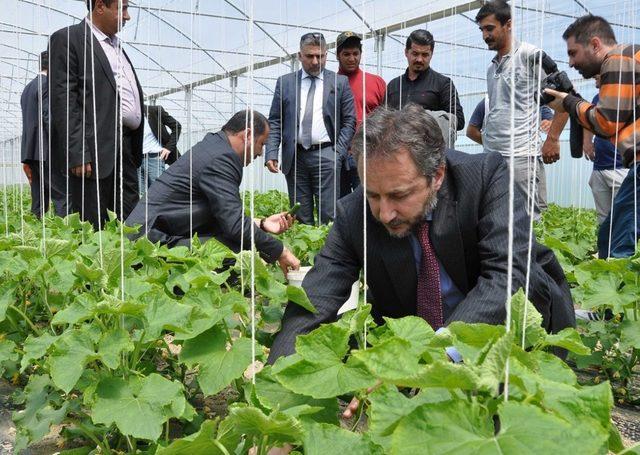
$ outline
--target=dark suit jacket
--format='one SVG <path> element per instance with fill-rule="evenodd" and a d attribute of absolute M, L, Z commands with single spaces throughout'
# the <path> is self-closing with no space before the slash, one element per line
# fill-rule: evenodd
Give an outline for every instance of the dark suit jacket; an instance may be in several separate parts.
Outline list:
<path fill-rule="evenodd" d="M 449 150 L 446 157 L 447 171 L 433 215 L 430 237 L 438 258 L 456 286 L 466 297 L 451 311 L 445 314 L 445 324 L 457 321 L 503 324 L 506 316 L 505 310 L 509 230 L 508 217 L 509 179 L 505 160 L 497 153 L 471 155 Z M 348 297 L 352 283 L 357 280 L 364 263 L 363 250 L 363 192 L 361 187 L 338 202 L 337 216 L 323 248 L 315 260 L 315 264 L 304 280 L 303 287 L 319 313 L 313 314 L 292 303 L 286 309 L 281 329 L 271 349 L 270 360 L 293 353 L 296 335 L 311 331 L 322 323 L 335 321 L 338 310 Z M 416 314 L 417 271 L 409 238 L 393 239 L 367 209 L 367 265 L 368 284 L 373 300 L 373 316 L 379 323 L 384 316 L 395 318 Z M 533 246 L 529 298 L 543 315 L 545 329 L 555 332 L 575 324 L 571 294 L 561 268 L 552 252 L 545 247 L 534 242 Z M 513 262 L 513 292 L 525 285 L 529 219 L 526 213 L 523 196 L 517 190 L 515 199 Z"/>
<path fill-rule="evenodd" d="M 193 233 L 197 233 L 200 237 L 215 237 L 235 251 L 239 251 L 242 234 L 245 249 L 250 248 L 251 242 L 251 229 L 254 229 L 254 237 L 257 249 L 267 261 L 274 262 L 284 250 L 281 242 L 256 227 L 254 222 L 244 214 L 243 203 L 239 191 L 243 173 L 243 163 L 231 147 L 225 133 L 221 131 L 215 134 L 209 133 L 189 151 L 183 155 L 154 182 L 126 220 L 127 226 L 141 225 L 140 236 L 146 232 L 149 240 L 173 246 L 190 237 L 190 209 L 192 213 Z M 192 206 L 190 207 L 190 194 L 192 194 Z M 192 179 L 190 184 L 190 169 L 192 173 Z"/>
<path fill-rule="evenodd" d="M 278 149 L 282 143 L 282 161 L 281 166 L 282 172 L 286 175 L 290 172 L 295 154 L 298 135 L 300 88 L 302 69 L 294 73 L 287 74 L 278 78 L 269 115 L 270 133 L 266 144 L 265 161 L 278 159 Z M 346 158 L 356 126 L 356 116 L 353 97 L 347 77 L 325 69 L 323 79 L 323 117 L 325 126 L 336 151 L 341 157 Z"/>
<path fill-rule="evenodd" d="M 114 169 L 114 149 L 120 146 L 119 136 L 120 124 L 116 130 L 116 123 L 119 104 L 115 79 L 110 64 L 99 42 L 94 36 L 88 23 L 84 20 L 78 24 L 58 30 L 51 37 L 49 45 L 51 89 L 50 97 L 52 122 L 52 163 L 62 171 L 91 161 L 94 168 L 91 179 L 108 177 Z M 133 133 L 133 161 L 137 168 L 142 162 L 143 121 Z M 142 111 L 143 92 L 136 75 Z M 96 111 L 94 132 L 94 98 Z M 66 153 L 68 149 L 68 167 Z"/>
<path fill-rule="evenodd" d="M 156 138 L 162 146 L 171 152 L 166 161 L 169 165 L 175 162 L 179 155 L 177 144 L 181 131 L 181 124 L 166 111 L 163 107 L 158 105 L 154 106 L 145 105 L 145 111 L 150 128 Z"/>
<path fill-rule="evenodd" d="M 46 75 L 38 75 L 26 85 L 21 96 L 22 124 L 21 157 L 21 162 L 24 163 L 32 161 L 49 161 L 49 134 L 48 132 L 49 120 L 48 80 Z M 37 85 L 40 79 L 40 86 Z"/>

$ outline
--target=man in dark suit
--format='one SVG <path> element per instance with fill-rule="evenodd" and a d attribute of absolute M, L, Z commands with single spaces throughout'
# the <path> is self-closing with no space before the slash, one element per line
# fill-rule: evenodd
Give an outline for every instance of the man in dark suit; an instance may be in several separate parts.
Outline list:
<path fill-rule="evenodd" d="M 107 210 L 115 211 L 120 219 L 125 219 L 139 199 L 137 169 L 142 162 L 143 119 L 143 93 L 132 65 L 116 35 L 120 27 L 130 19 L 128 12 L 128 0 L 123 0 L 120 12 L 118 0 L 87 0 L 90 16 L 78 24 L 58 30 L 51 36 L 50 45 L 51 108 L 52 122 L 52 160 L 55 167 L 68 174 L 71 191 L 72 211 L 79 212 L 82 218 L 91 222 L 99 230 L 107 219 Z"/>
<path fill-rule="evenodd" d="M 411 315 L 421 316 L 436 330 L 454 321 L 474 323 L 504 324 L 506 316 L 505 302 L 507 297 L 509 222 L 509 179 L 506 164 L 498 153 L 470 155 L 452 150 L 445 150 L 442 134 L 433 116 L 417 105 L 412 104 L 399 111 L 380 108 L 368 118 L 366 135 L 367 149 L 366 181 L 367 216 L 363 215 L 363 190 L 359 189 L 339 201 L 336 219 L 324 246 L 302 285 L 318 312 L 313 314 L 295 305 L 287 306 L 281 328 L 271 349 L 270 360 L 293 353 L 296 336 L 311 331 L 322 323 L 335 321 L 338 310 L 347 299 L 353 282 L 357 280 L 364 263 L 364 229 L 366 224 L 367 248 L 367 284 L 372 297 L 372 315 L 380 323 L 384 316 L 395 318 Z M 545 329 L 554 332 L 575 324 L 571 294 L 561 268 L 551 250 L 533 241 L 532 263 L 527 267 L 529 219 L 524 206 L 523 194 L 516 188 L 514 210 L 512 292 L 525 287 L 527 271 L 530 275 L 529 298 L 543 317 Z M 362 177 L 363 139 L 357 134 L 352 147 Z"/>
<path fill-rule="evenodd" d="M 336 188 L 339 182 L 342 164 L 346 159 L 351 140 L 355 131 L 356 117 L 353 98 L 347 78 L 325 69 L 327 51 L 324 36 L 320 33 L 307 33 L 301 37 L 298 56 L 303 69 L 283 76 L 277 81 L 269 117 L 271 133 L 266 145 L 266 165 L 270 172 L 277 173 L 279 165 L 286 178 L 291 205 L 297 202 L 302 205 L 297 215 L 301 223 L 314 224 L 314 206 L 318 211 L 320 223 L 327 223 L 335 217 Z M 282 163 L 278 159 L 278 149 L 282 144 Z"/>
<path fill-rule="evenodd" d="M 165 164 L 169 165 L 176 161 L 179 155 L 177 148 L 177 142 L 179 138 L 181 130 L 181 124 L 169 114 L 162 106 L 156 105 L 144 105 L 145 119 L 145 131 L 143 143 L 143 161 L 138 171 L 140 193 L 142 195 L 161 174 L 165 169 Z"/>
<path fill-rule="evenodd" d="M 40 56 L 40 73 L 26 85 L 21 97 L 22 123 L 21 156 L 24 171 L 30 185 L 32 202 L 31 211 L 36 217 L 41 217 L 49 210 L 50 198 L 54 203 L 54 208 L 56 215 L 63 217 L 68 214 L 66 193 L 66 183 L 64 177 L 55 169 L 50 169 L 49 148 L 49 122 L 48 71 L 48 54 L 45 50 Z"/>
<path fill-rule="evenodd" d="M 129 226 L 142 225 L 138 236 L 146 234 L 149 240 L 173 246 L 180 245 L 188 246 L 195 233 L 202 242 L 214 237 L 235 251 L 251 248 L 252 230 L 257 250 L 267 262 L 277 261 L 285 273 L 290 268 L 299 269 L 299 261 L 281 242 L 266 233 L 279 234 L 287 230 L 293 223 L 293 219 L 286 211 L 263 219 L 254 219 L 244 216 L 243 202 L 239 191 L 244 167 L 261 154 L 269 133 L 268 121 L 263 115 L 255 111 L 243 111 L 235 114 L 217 134 L 209 133 L 189 151 L 183 155 L 158 178 L 132 212 L 126 221 Z M 250 143 L 253 137 L 253 149 Z"/>

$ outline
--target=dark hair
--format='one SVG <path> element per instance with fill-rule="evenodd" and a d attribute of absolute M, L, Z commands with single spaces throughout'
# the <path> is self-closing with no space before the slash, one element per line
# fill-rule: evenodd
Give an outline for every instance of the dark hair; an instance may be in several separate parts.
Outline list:
<path fill-rule="evenodd" d="M 590 39 L 594 37 L 598 37 L 607 45 L 612 45 L 616 44 L 616 40 L 614 32 L 610 24 L 602 17 L 589 14 L 576 19 L 565 31 L 562 36 L 565 41 L 572 36 L 576 42 L 584 46 L 588 44 Z"/>
<path fill-rule="evenodd" d="M 89 11 L 94 11 L 92 10 L 96 8 L 95 7 L 97 0 L 86 0 L 87 7 Z M 118 0 L 103 0 L 103 4 L 104 3 L 106 7 L 110 7 L 113 2 Z"/>
<path fill-rule="evenodd" d="M 251 117 L 253 112 L 253 128 L 252 128 L 255 139 L 256 138 L 264 134 L 268 126 L 268 120 L 264 115 L 257 111 L 246 110 L 242 110 L 235 113 L 222 128 L 222 131 L 229 134 L 235 134 L 245 130 L 250 127 Z"/>
<path fill-rule="evenodd" d="M 43 71 L 48 70 L 49 62 L 49 60 L 48 51 L 43 51 L 40 55 L 40 70 Z"/>
<path fill-rule="evenodd" d="M 300 43 L 300 50 L 305 46 L 311 45 L 312 46 L 319 46 L 322 48 L 326 48 L 326 42 L 325 38 L 323 34 L 318 32 L 305 33 L 305 34 L 301 36 Z"/>
<path fill-rule="evenodd" d="M 432 34 L 428 31 L 424 29 L 413 30 L 409 36 L 406 41 L 406 50 L 410 49 L 413 43 L 424 46 L 430 46 L 432 51 L 434 50 L 434 46 L 435 42 Z"/>
<path fill-rule="evenodd" d="M 395 155 L 403 150 L 408 150 L 419 172 L 430 181 L 435 175 L 438 169 L 445 161 L 444 155 L 445 145 L 440 126 L 434 117 L 423 108 L 415 103 L 409 103 L 401 110 L 390 110 L 380 106 L 367 118 L 366 137 L 358 131 L 352 142 L 352 151 L 359 166 L 363 155 L 365 139 L 367 148 L 366 153 L 367 161 L 382 157 L 387 158 Z"/>
<path fill-rule="evenodd" d="M 354 39 L 347 39 L 342 45 L 337 47 L 336 50 L 336 54 L 340 54 L 341 51 L 345 49 L 354 49 L 356 48 L 362 51 L 362 44 L 360 40 Z"/>
<path fill-rule="evenodd" d="M 489 16 L 494 15 L 501 25 L 505 25 L 511 18 L 511 8 L 507 2 L 503 0 L 495 0 L 486 3 L 481 7 L 477 14 L 475 18 L 476 23 L 478 23 Z"/>

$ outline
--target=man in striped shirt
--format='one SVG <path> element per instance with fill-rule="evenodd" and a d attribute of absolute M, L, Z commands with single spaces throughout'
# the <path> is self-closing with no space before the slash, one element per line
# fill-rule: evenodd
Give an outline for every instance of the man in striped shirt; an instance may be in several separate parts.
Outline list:
<path fill-rule="evenodd" d="M 616 147 L 623 159 L 623 164 L 630 169 L 614 200 L 612 212 L 601 225 L 598 237 L 599 257 L 627 257 L 634 254 L 640 231 L 640 45 L 618 45 L 610 24 L 602 17 L 587 15 L 577 19 L 562 35 L 566 42 L 570 66 L 576 68 L 584 78 L 591 78 L 599 74 L 601 83 L 598 104 L 593 104 L 576 96 L 547 89 L 556 98 L 548 105 L 557 111 L 567 111 L 587 129 L 599 136 L 610 140 Z"/>

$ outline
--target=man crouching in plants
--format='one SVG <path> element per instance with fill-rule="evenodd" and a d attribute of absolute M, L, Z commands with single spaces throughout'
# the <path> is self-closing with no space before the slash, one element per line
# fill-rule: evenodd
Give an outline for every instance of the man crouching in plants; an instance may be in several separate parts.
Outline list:
<path fill-rule="evenodd" d="M 299 269 L 300 262 L 279 240 L 267 234 L 281 234 L 292 226 L 294 218 L 285 211 L 263 219 L 251 219 L 244 215 L 243 204 L 239 190 L 243 173 L 243 167 L 262 154 L 263 147 L 269 133 L 268 119 L 256 111 L 244 110 L 238 112 L 216 133 L 209 133 L 189 151 L 180 158 L 154 182 L 127 219 L 126 225 L 141 225 L 138 236 L 145 235 L 153 242 L 160 242 L 169 246 L 189 245 L 194 234 L 198 234 L 200 240 L 204 241 L 214 237 L 235 251 L 239 251 L 242 244 L 245 249 L 251 248 L 253 238 L 257 249 L 263 258 L 269 262 L 277 261 L 285 274 L 290 269 Z"/>
<path fill-rule="evenodd" d="M 372 316 L 380 324 L 383 317 L 399 318 L 411 315 L 421 316 L 436 330 L 453 322 L 505 324 L 507 295 L 525 287 L 529 273 L 529 298 L 543 317 L 544 328 L 551 333 L 576 325 L 571 295 L 563 272 L 553 253 L 547 248 L 529 239 L 530 221 L 525 209 L 524 195 L 515 187 L 512 227 L 509 221 L 509 173 L 504 159 L 498 153 L 470 154 L 445 149 L 443 137 L 436 120 L 418 105 L 409 105 L 398 112 L 380 108 L 367 119 L 365 164 L 363 137 L 357 134 L 352 145 L 363 187 L 339 201 L 336 219 L 324 245 L 302 285 L 317 312 L 311 313 L 296 305 L 287 305 L 280 331 L 271 348 L 269 361 L 292 354 L 296 337 L 311 331 L 321 324 L 336 321 L 338 310 L 347 299 L 353 282 L 357 280 L 365 262 L 364 238 L 366 233 L 367 284 L 372 298 Z M 512 253 L 511 289 L 507 291 L 510 236 L 513 242 Z M 531 264 L 527 264 L 528 248 L 531 247 Z"/>

